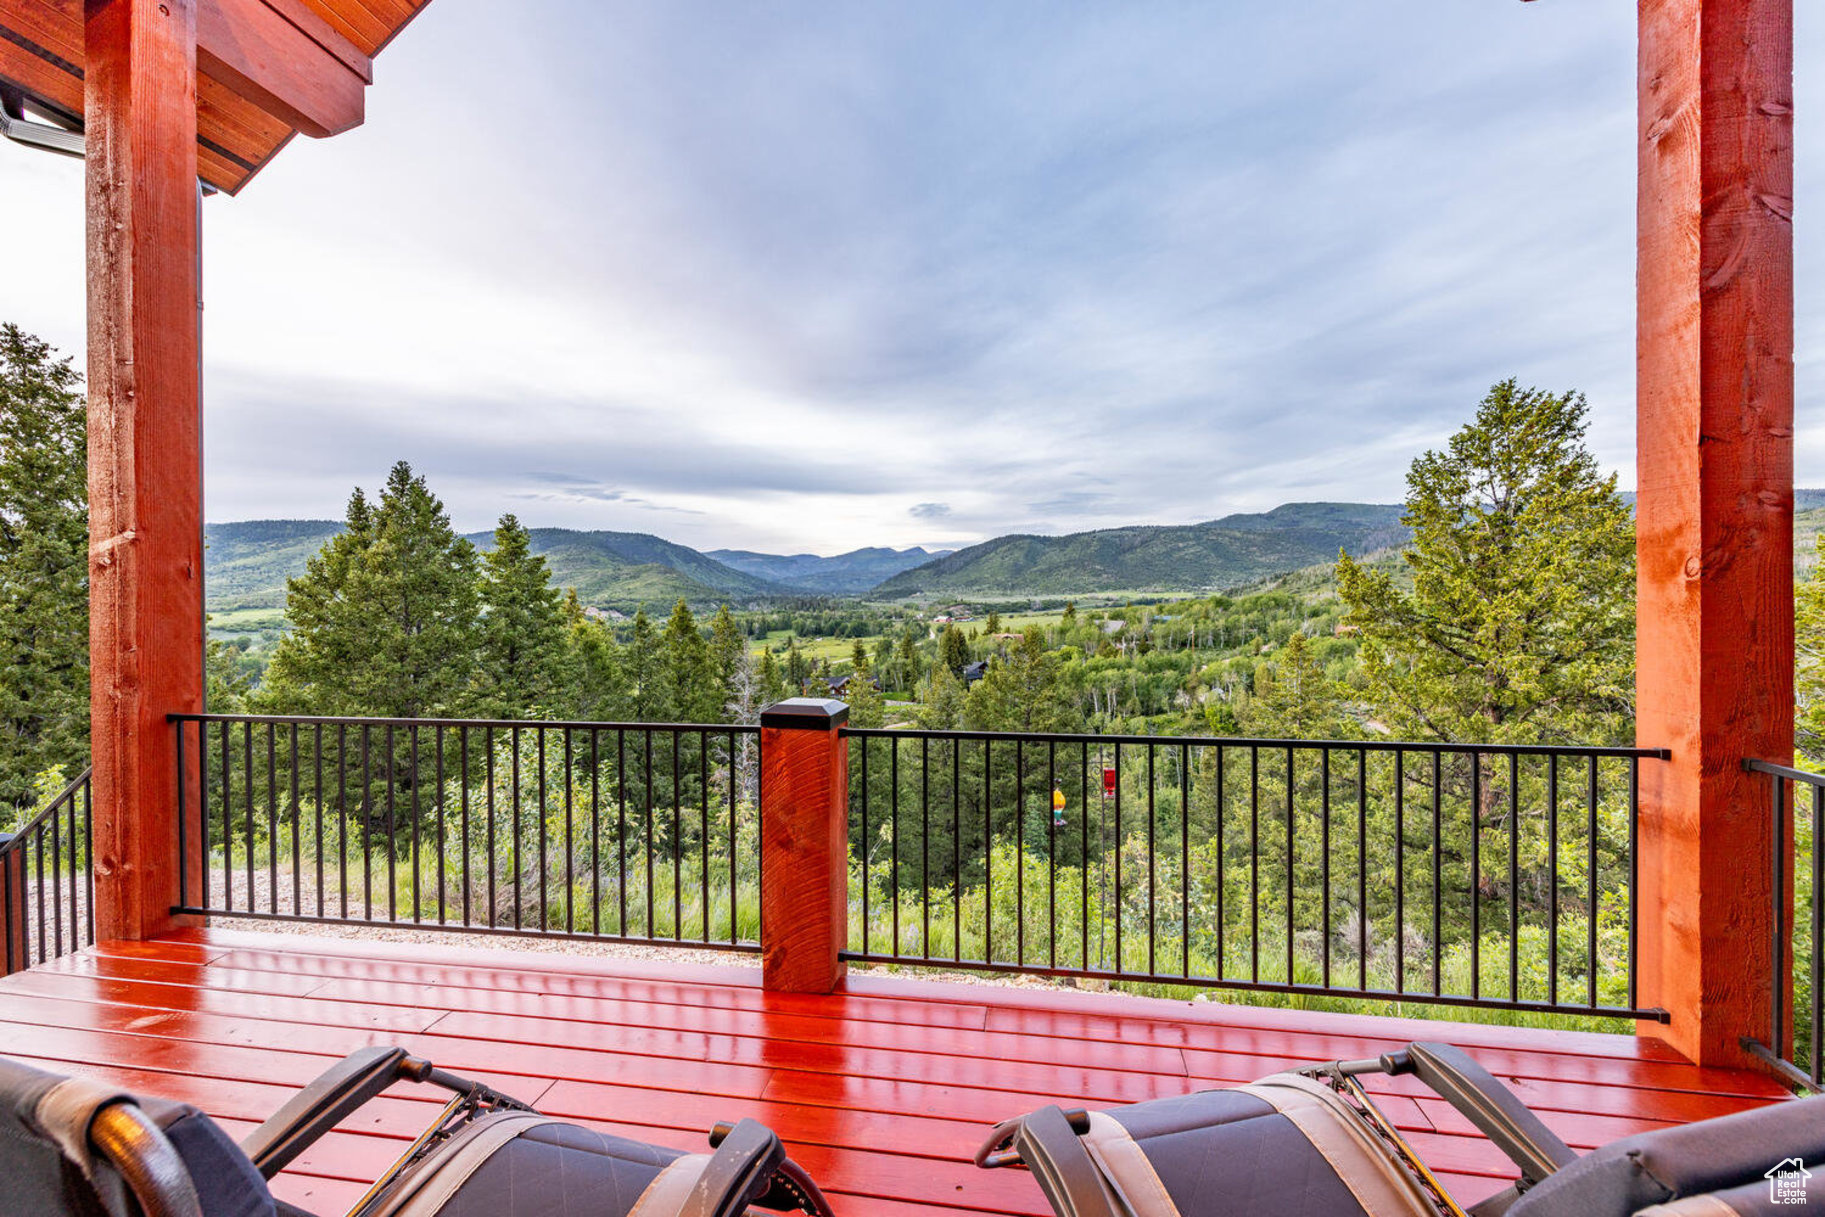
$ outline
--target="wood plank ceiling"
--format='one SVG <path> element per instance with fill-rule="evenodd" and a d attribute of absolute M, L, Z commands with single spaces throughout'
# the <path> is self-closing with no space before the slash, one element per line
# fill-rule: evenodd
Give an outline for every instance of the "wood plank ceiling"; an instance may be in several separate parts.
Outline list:
<path fill-rule="evenodd" d="M 257 80 L 286 74 L 295 46 L 340 63 L 350 75 L 341 93 L 353 89 L 358 123 L 360 89 L 367 81 L 368 61 L 405 27 L 430 0 L 198 0 L 198 175 L 206 184 L 231 194 L 238 192 L 300 129 L 312 135 L 333 134 L 336 128 L 320 128 L 287 104 L 285 91 L 261 88 Z M 0 81 L 43 110 L 79 124 L 84 108 L 82 0 L 0 0 Z M 208 37 L 211 30 L 223 31 L 223 49 L 219 54 Z"/>

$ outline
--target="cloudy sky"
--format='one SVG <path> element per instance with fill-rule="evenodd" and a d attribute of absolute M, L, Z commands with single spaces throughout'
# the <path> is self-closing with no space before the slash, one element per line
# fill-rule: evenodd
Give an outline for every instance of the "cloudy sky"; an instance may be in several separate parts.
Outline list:
<path fill-rule="evenodd" d="M 208 518 L 337 517 L 352 485 L 375 486 L 401 457 L 427 473 L 461 527 L 484 527 L 508 509 L 534 524 L 650 531 L 693 545 L 833 552 L 865 544 L 958 545 L 1002 533 L 1192 520 L 1307 499 L 1398 500 L 1410 458 L 1446 437 L 1499 377 L 1589 393 L 1596 449 L 1632 485 L 1634 7 L 1623 0 L 1148 3 L 684 4 L 674 0 L 439 0 L 379 58 L 366 127 L 328 142 L 296 141 L 239 197 L 205 204 Z M 8 239 L 0 256 L 0 315 L 82 353 L 81 166 L 0 147 Z M 1825 482 L 1825 222 L 1807 224 L 1825 178 L 1825 81 L 1800 72 L 1800 482 Z M 1825 62 L 1825 15 L 1801 4 L 1800 63 Z"/>

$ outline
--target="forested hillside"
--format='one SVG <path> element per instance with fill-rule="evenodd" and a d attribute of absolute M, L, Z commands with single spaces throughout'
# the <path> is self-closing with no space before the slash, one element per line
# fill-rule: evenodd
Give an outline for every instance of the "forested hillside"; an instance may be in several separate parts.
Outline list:
<path fill-rule="evenodd" d="M 708 551 L 707 556 L 743 572 L 808 593 L 851 596 L 863 594 L 893 576 L 952 551 L 929 551 L 920 546 L 901 550 L 883 547 L 868 547 L 829 557 L 809 554 L 782 556 L 742 550 L 721 549 Z"/>
<path fill-rule="evenodd" d="M 1334 559 L 1341 547 L 1360 553 L 1400 544 L 1406 536 L 1399 505 L 1306 503 L 1285 505 L 1265 514 L 1233 516 L 1197 525 L 1117 528 L 1056 536 L 1017 535 L 998 538 L 917 567 L 882 583 L 875 594 L 882 598 L 928 595 L 1066 595 L 1100 591 L 1191 592 L 1224 589 Z"/>

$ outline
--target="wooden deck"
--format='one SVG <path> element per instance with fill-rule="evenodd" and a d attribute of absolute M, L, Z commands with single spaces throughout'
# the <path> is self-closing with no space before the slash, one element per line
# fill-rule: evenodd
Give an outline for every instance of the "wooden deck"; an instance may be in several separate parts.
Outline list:
<path fill-rule="evenodd" d="M 831 1194 L 840 1215 L 935 1217 L 938 1209 L 1015 1214 L 1050 1212 L 1024 1172 L 975 1170 L 968 1159 L 991 1121 L 1046 1103 L 1109 1105 L 1254 1079 L 1292 1064 L 1368 1056 L 1415 1037 L 1452 1040 L 1512 1085 L 1570 1145 L 1583 1149 L 1644 1128 L 1731 1112 L 1781 1097 L 1784 1091 L 1760 1074 L 1693 1067 L 1656 1040 L 1350 1016 L 856 975 L 836 997 L 766 994 L 758 988 L 758 969 L 213 931 L 188 931 L 150 943 L 112 943 L 0 981 L 0 1051 L 54 1068 L 102 1076 L 136 1091 L 195 1102 L 240 1136 L 339 1055 L 364 1044 L 393 1041 L 554 1113 L 636 1138 L 697 1150 L 713 1120 L 751 1115 L 772 1125 Z M 317 1145 L 274 1184 L 279 1195 L 325 1216 L 343 1211 L 434 1113 L 435 1092 L 402 1086 Z M 1460 1117 L 1407 1078 L 1381 1082 L 1389 1111 L 1461 1200 L 1472 1202 L 1499 1188 L 1504 1162 Z"/>

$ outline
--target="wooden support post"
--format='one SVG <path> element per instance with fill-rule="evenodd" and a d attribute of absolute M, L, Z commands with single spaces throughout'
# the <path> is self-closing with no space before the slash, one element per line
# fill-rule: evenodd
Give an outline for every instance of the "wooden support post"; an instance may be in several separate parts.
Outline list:
<path fill-rule="evenodd" d="M 762 901 L 763 986 L 771 991 L 830 993 L 846 974 L 840 954 L 848 942 L 848 781 L 847 740 L 840 733 L 849 711 L 841 701 L 795 698 L 769 705 L 761 715 Z"/>
<path fill-rule="evenodd" d="M 175 750 L 167 713 L 201 710 L 204 691 L 195 36 L 195 0 L 86 0 L 84 25 L 87 168 L 88 367 L 93 816 L 97 937 L 139 939 L 169 927 L 177 897 L 177 799 Z"/>
<path fill-rule="evenodd" d="M 1641 744 L 1672 749 L 1672 759 L 1642 769 L 1639 869 L 1641 1001 L 1670 1011 L 1670 1025 L 1642 1025 L 1700 1064 L 1743 1062 L 1739 1036 L 1769 1036 L 1773 959 L 1770 801 L 1765 780 L 1744 774 L 1743 759 L 1790 760 L 1793 728 L 1792 528 L 1793 330 L 1792 237 L 1792 0 L 1640 0 L 1638 259 L 1638 737 Z"/>
<path fill-rule="evenodd" d="M 29 938 L 29 922 L 26 895 L 25 855 L 23 849 L 7 850 L 2 848 L 16 838 L 12 834 L 0 834 L 0 977 L 26 969 L 30 963 Z"/>

